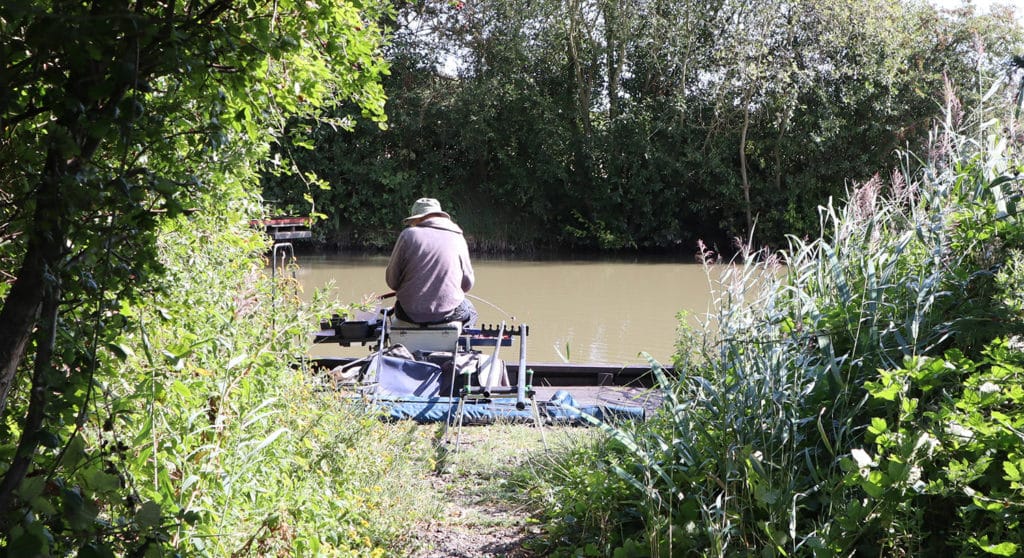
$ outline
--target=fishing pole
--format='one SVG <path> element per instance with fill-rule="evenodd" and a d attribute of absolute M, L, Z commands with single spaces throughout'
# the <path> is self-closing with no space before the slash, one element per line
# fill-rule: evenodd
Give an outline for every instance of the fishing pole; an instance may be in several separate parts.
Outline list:
<path fill-rule="evenodd" d="M 476 300 L 484 303 L 504 314 L 507 319 L 514 321 L 517 320 L 515 316 L 510 314 L 506 311 L 494 304 L 480 297 L 467 293 L 466 292 L 466 296 Z"/>
<path fill-rule="evenodd" d="M 493 303 L 475 295 L 466 293 L 466 296 L 473 299 L 488 305 L 502 313 L 509 320 L 515 321 L 516 317 Z M 382 300 L 396 296 L 397 292 L 388 292 L 377 297 L 378 300 Z"/>

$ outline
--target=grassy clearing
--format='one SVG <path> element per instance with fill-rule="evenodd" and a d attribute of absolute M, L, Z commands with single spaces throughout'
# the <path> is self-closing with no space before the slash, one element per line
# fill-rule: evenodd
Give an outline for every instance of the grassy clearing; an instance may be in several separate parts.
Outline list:
<path fill-rule="evenodd" d="M 518 487 L 513 482 L 512 471 L 535 468 L 543 465 L 545 455 L 574 445 L 594 435 L 594 430 L 572 427 L 544 427 L 541 431 L 530 424 L 499 423 L 491 425 L 463 427 L 461 445 L 455 446 L 455 430 L 451 431 L 451 440 L 438 446 L 435 470 L 439 473 L 460 477 L 472 477 L 482 481 L 481 486 L 490 486 L 486 490 L 487 494 L 509 495 L 518 493 Z"/>

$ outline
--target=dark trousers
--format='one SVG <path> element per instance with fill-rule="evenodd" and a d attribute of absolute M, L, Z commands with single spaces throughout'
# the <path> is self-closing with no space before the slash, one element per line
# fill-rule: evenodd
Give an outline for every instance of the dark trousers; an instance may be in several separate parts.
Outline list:
<path fill-rule="evenodd" d="M 465 328 L 472 327 L 476 322 L 478 315 L 475 307 L 469 299 L 464 299 L 462 303 L 440 320 L 428 322 L 419 322 L 412 319 L 406 314 L 400 303 L 397 300 L 394 307 L 394 312 L 395 316 L 404 321 L 423 326 L 437 325 L 450 322 L 462 322 Z"/>

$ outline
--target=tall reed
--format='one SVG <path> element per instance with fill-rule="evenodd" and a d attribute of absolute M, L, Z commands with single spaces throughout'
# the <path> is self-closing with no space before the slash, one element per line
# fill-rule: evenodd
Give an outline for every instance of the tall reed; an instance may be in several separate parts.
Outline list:
<path fill-rule="evenodd" d="M 858 552 L 914 552 L 914 530 L 922 528 L 925 514 L 915 514 L 908 504 L 892 506 L 883 517 L 877 491 L 885 488 L 857 476 L 879 466 L 864 449 L 883 402 L 876 395 L 881 377 L 915 358 L 939 356 L 952 348 L 976 356 L 995 338 L 1009 334 L 1023 322 L 988 279 L 1021 256 L 1006 240 L 1019 237 L 1020 226 L 1010 215 L 1020 197 L 1020 148 L 986 112 L 968 123 L 976 138 L 962 134 L 952 116 L 935 131 L 929 160 L 920 162 L 907 153 L 887 184 L 878 177 L 852 190 L 845 204 L 829 203 L 820 209 L 821 233 L 817 239 L 790 238 L 789 249 L 776 253 L 740 246 L 740 256 L 721 273 L 708 273 L 714 302 L 700 329 L 682 329 L 675 366 L 680 376 L 671 379 L 652 362 L 666 401 L 663 413 L 650 423 L 634 429 L 602 425 L 611 439 L 597 466 L 625 481 L 631 490 L 618 501 L 641 512 L 643 529 L 608 542 L 626 555 L 843 555 Z M 704 252 L 707 263 L 715 262 L 714 254 Z"/>

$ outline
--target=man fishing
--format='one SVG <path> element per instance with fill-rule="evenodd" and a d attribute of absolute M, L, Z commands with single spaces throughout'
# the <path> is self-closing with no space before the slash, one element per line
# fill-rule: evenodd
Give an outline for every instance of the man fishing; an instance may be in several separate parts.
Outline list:
<path fill-rule="evenodd" d="M 409 217 L 403 220 L 407 227 L 400 233 L 392 252 L 385 274 L 386 283 L 397 295 L 394 311 L 398 319 L 420 325 L 433 325 L 451 322 L 461 322 L 468 327 L 473 325 L 477 318 L 477 311 L 466 295 L 474 283 L 474 272 L 470 261 L 468 249 L 462 230 L 441 207 L 437 199 L 422 198 L 413 203 Z"/>

